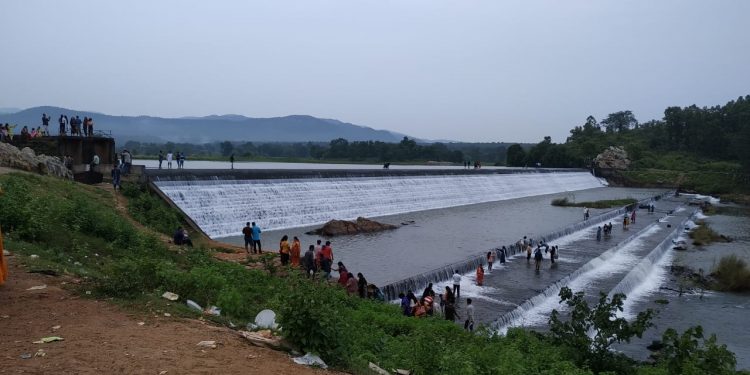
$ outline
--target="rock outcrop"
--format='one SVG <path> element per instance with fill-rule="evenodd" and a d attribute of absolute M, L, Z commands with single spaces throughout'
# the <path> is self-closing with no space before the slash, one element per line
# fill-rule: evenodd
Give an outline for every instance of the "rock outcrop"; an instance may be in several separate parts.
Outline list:
<path fill-rule="evenodd" d="M 307 232 L 310 234 L 328 236 L 346 235 L 377 232 L 399 228 L 398 226 L 381 223 L 361 217 L 358 217 L 355 221 L 337 220 L 332 220 L 328 222 L 322 227 L 313 231 Z"/>
<path fill-rule="evenodd" d="M 73 174 L 58 157 L 47 156 L 43 154 L 39 155 L 35 154 L 34 150 L 26 147 L 21 150 L 14 146 L 7 143 L 0 143 L 0 166 L 47 175 L 55 176 L 67 179 L 73 179 Z"/>
<path fill-rule="evenodd" d="M 596 167 L 606 169 L 625 170 L 629 168 L 631 162 L 625 149 L 621 147 L 611 146 L 595 157 L 594 160 Z"/>

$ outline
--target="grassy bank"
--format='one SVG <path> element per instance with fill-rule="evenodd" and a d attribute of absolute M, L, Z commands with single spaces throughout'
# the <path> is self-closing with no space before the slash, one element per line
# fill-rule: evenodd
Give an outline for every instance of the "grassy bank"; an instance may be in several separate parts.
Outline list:
<path fill-rule="evenodd" d="M 262 309 L 269 308 L 278 312 L 284 333 L 291 342 L 303 349 L 319 353 L 329 364 L 359 374 L 365 374 L 368 361 L 376 362 L 383 368 L 407 368 L 418 374 L 587 374 L 593 373 L 586 353 L 575 349 L 575 344 L 556 341 L 545 335 L 519 329 L 509 331 L 507 336 L 468 333 L 455 324 L 434 318 L 419 319 L 402 317 L 397 306 L 349 297 L 340 288 L 309 281 L 293 270 L 284 270 L 278 274 L 258 270 L 249 270 L 238 264 L 216 260 L 208 248 L 181 248 L 169 245 L 119 214 L 110 193 L 103 190 L 46 177 L 13 174 L 0 176 L 0 224 L 6 233 L 7 248 L 16 253 L 27 267 L 74 275 L 82 279 L 79 291 L 92 290 L 98 298 L 113 298 L 116 302 L 136 306 L 143 301 L 158 301 L 164 291 L 175 292 L 204 306 L 217 305 L 222 309 L 222 317 L 218 322 L 231 321 L 241 327 Z M 713 373 L 732 374 L 732 361 L 711 362 L 713 357 L 694 355 L 694 348 L 680 352 L 689 355 L 684 358 L 666 354 L 657 366 L 640 364 L 614 353 L 598 364 L 597 371 L 609 370 L 624 374 L 682 374 L 682 364 L 690 364 L 698 373 L 712 365 Z M 142 222 L 149 224 L 161 219 L 150 211 L 169 210 L 161 206 L 140 202 L 132 212 L 140 213 Z M 140 200 L 143 192 L 129 192 L 131 199 Z M 181 314 L 194 314 L 184 308 L 172 306 Z"/>
<path fill-rule="evenodd" d="M 738 200 L 747 200 L 747 196 L 750 195 L 750 175 L 736 171 L 711 170 L 711 169 L 700 170 L 652 169 L 638 169 L 618 172 L 623 184 L 634 187 L 667 187 L 699 192 L 703 194 L 724 196 Z"/>
<path fill-rule="evenodd" d="M 567 196 L 562 198 L 556 198 L 551 201 L 551 205 L 555 206 L 566 207 L 583 207 L 601 209 L 617 207 L 621 207 L 637 203 L 637 199 L 627 198 L 623 199 L 605 200 L 592 201 L 580 202 L 574 202 L 569 200 Z"/>

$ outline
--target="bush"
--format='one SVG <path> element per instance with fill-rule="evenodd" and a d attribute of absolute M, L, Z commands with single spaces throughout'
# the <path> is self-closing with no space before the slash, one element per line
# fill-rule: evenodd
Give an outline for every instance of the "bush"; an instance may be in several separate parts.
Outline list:
<path fill-rule="evenodd" d="M 718 265 L 713 272 L 712 276 L 716 279 L 717 289 L 725 291 L 741 292 L 750 290 L 750 269 L 748 269 L 747 263 L 735 255 L 733 254 L 728 256 L 722 257 Z"/>
<path fill-rule="evenodd" d="M 707 245 L 713 242 L 726 242 L 726 239 L 711 228 L 707 224 L 703 223 L 692 230 L 689 235 L 692 240 L 693 238 L 693 244 L 698 246 Z"/>
<path fill-rule="evenodd" d="M 715 334 L 706 340 L 703 335 L 703 330 L 701 325 L 687 329 L 681 336 L 672 328 L 666 330 L 663 336 L 664 347 L 659 360 L 659 367 L 666 369 L 669 374 L 679 375 L 688 374 L 714 374 L 718 375 L 725 374 L 735 374 L 736 359 L 733 353 L 726 349 L 726 345 L 718 345 Z"/>
<path fill-rule="evenodd" d="M 317 353 L 327 361 L 334 363 L 341 363 L 351 356 L 347 342 L 349 330 L 348 326 L 351 319 L 344 306 L 351 305 L 350 299 L 346 296 L 343 290 L 325 287 L 305 280 L 296 280 L 290 289 L 279 312 L 279 321 L 283 328 L 283 335 L 292 342 L 300 346 L 303 350 Z"/>

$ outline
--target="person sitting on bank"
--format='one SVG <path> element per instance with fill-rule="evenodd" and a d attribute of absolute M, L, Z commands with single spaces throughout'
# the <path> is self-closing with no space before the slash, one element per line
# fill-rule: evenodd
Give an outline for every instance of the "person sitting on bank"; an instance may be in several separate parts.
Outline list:
<path fill-rule="evenodd" d="M 173 237 L 173 243 L 176 245 L 186 245 L 190 247 L 194 246 L 193 245 L 192 242 L 188 236 L 187 232 L 182 226 L 178 227 Z"/>

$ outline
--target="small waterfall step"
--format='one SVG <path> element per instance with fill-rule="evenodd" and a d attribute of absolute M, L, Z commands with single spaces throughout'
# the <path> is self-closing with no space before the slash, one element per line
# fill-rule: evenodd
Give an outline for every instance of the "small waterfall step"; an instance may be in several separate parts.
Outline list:
<path fill-rule="evenodd" d="M 541 272 L 535 273 L 533 263 L 527 266 L 525 258 L 515 258 L 505 266 L 485 275 L 485 284 L 488 288 L 476 288 L 475 292 L 486 298 L 510 302 L 504 306 L 476 304 L 478 320 L 486 323 L 493 322 L 498 327 L 506 325 L 509 321 L 523 317 L 525 310 L 529 310 L 543 301 L 552 308 L 558 307 L 557 293 L 561 284 L 567 284 L 579 274 L 584 273 L 580 269 L 589 262 L 596 259 L 619 241 L 617 248 L 623 248 L 633 239 L 643 243 L 637 247 L 638 251 L 626 248 L 630 259 L 624 259 L 627 263 L 617 271 L 600 272 L 596 279 L 601 279 L 600 283 L 588 282 L 583 284 L 587 290 L 592 290 L 591 295 L 598 296 L 598 290 L 609 291 L 613 285 L 617 284 L 637 261 L 639 256 L 644 256 L 667 236 L 671 229 L 665 227 L 669 224 L 673 228 L 680 225 L 684 215 L 668 217 L 666 222 L 658 224 L 662 229 L 646 228 L 663 215 L 647 215 L 645 210 L 639 210 L 636 224 L 632 225 L 627 234 L 636 234 L 635 238 L 624 241 L 625 237 L 620 223 L 616 224 L 610 241 L 596 242 L 594 230 L 589 230 L 586 236 L 561 246 L 560 256 L 554 269 L 550 267 L 549 259 L 545 258 Z M 661 204 L 667 211 L 676 209 L 681 203 L 680 199 L 663 200 Z M 606 261 L 597 260 L 589 267 L 594 268 L 606 266 Z M 545 317 L 541 324 L 546 325 Z M 524 305 L 517 309 L 515 305 Z M 619 255 L 613 252 L 610 256 Z M 512 312 L 516 315 L 508 316 Z"/>

